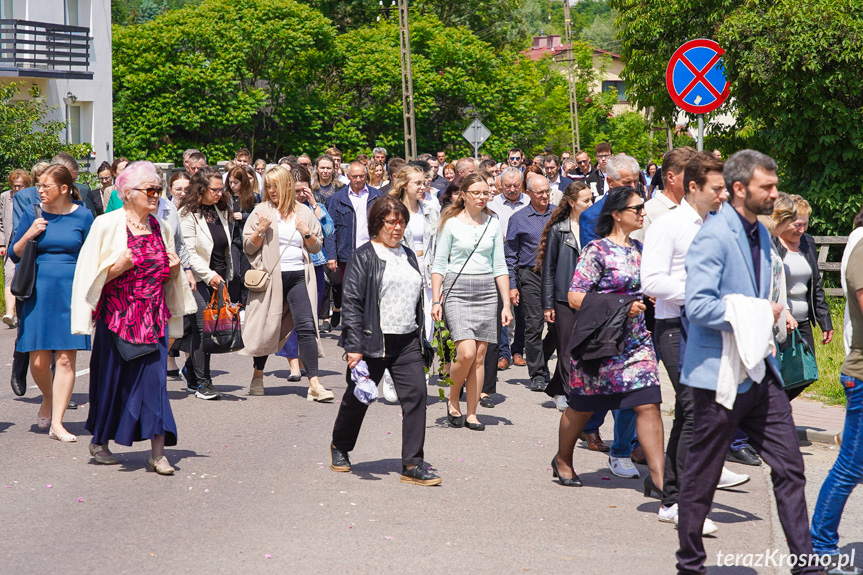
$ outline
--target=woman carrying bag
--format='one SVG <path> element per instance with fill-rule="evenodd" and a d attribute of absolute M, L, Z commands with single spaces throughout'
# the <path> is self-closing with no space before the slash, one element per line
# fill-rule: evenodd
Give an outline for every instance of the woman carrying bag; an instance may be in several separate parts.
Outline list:
<path fill-rule="evenodd" d="M 451 367 L 450 376 L 454 383 L 450 388 L 447 415 L 450 426 L 482 431 L 486 428 L 476 417 L 481 385 L 484 380 L 484 364 L 487 345 L 498 340 L 496 323 L 500 320 L 505 327 L 511 322 L 508 270 L 504 259 L 503 240 L 499 220 L 493 217 L 487 206 L 490 188 L 480 174 L 471 174 L 462 181 L 457 200 L 445 209 L 441 216 L 432 274 L 432 318 L 439 322 L 445 315 L 448 329 L 456 346 L 456 358 Z M 462 385 L 466 385 L 467 417 L 460 414 L 459 395 Z M 499 319 L 497 314 L 498 302 L 495 289 L 499 291 L 504 306 Z"/>
<path fill-rule="evenodd" d="M 245 281 L 250 290 L 244 328 L 244 349 L 239 353 L 254 357 L 254 370 L 249 391 L 250 395 L 264 395 L 263 372 L 268 356 L 283 348 L 292 329 L 296 329 L 300 357 L 305 367 L 310 384 L 307 396 L 308 401 L 333 401 L 334 395 L 322 386 L 318 377 L 318 359 L 322 354 L 317 327 L 317 285 L 314 266 L 310 254 L 317 253 L 322 249 L 322 231 L 320 223 L 311 209 L 297 200 L 294 179 L 290 171 L 280 166 L 269 168 L 264 177 L 265 201 L 257 206 L 247 220 L 243 233 L 243 247 L 252 267 L 246 278 L 256 277 L 257 288 Z"/>
<path fill-rule="evenodd" d="M 181 376 L 186 380 L 187 391 L 195 393 L 197 398 L 208 400 L 220 399 L 221 393 L 214 389 L 210 373 L 210 354 L 203 350 L 203 313 L 212 297 L 213 291 L 233 276 L 233 265 L 231 253 L 231 228 L 234 218 L 221 175 L 216 167 L 204 167 L 194 174 L 181 204 L 180 217 L 184 241 L 189 252 L 191 270 L 198 287 L 193 294 L 198 305 L 194 329 L 190 338 L 190 354 L 185 366 L 181 371 Z"/>

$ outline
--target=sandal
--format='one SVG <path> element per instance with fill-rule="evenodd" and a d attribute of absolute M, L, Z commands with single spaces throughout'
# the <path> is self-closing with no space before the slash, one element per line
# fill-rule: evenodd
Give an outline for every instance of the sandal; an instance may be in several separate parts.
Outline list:
<path fill-rule="evenodd" d="M 90 454 L 98 464 L 109 465 L 119 464 L 118 459 L 112 454 L 108 448 L 108 444 L 100 445 L 101 444 L 90 443 L 89 448 Z"/>
<path fill-rule="evenodd" d="M 37 414 L 37 427 L 41 430 L 45 430 L 49 428 L 51 423 L 51 417 L 43 417 Z"/>
<path fill-rule="evenodd" d="M 75 442 L 77 441 L 77 436 L 67 433 L 60 434 L 56 433 L 52 427 L 49 432 L 49 438 L 68 443 Z"/>

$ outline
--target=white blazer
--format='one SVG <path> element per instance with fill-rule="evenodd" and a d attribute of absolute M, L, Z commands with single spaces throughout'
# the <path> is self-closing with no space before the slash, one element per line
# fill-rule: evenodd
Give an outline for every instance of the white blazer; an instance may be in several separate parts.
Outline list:
<path fill-rule="evenodd" d="M 214 247 L 214 242 L 208 225 L 201 214 L 187 213 L 181 210 L 180 222 L 183 238 L 190 256 L 190 265 L 196 281 L 202 281 L 208 284 L 217 273 L 210 269 L 209 265 Z M 233 276 L 233 264 L 231 256 L 231 244 L 232 236 L 225 213 L 216 208 L 217 213 L 222 225 L 228 241 L 225 256 L 227 264 L 227 277 L 222 278 L 228 283 Z"/>

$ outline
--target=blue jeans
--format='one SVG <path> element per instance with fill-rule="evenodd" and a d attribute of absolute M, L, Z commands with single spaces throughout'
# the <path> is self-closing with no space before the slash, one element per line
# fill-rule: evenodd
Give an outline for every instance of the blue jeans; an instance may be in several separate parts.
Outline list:
<path fill-rule="evenodd" d="M 636 438 L 636 416 L 635 411 L 631 408 L 627 408 L 613 411 L 614 421 L 614 439 L 610 451 L 610 456 L 618 458 L 630 458 Z"/>
<path fill-rule="evenodd" d="M 500 331 L 498 351 L 499 358 L 505 358 L 510 363 L 512 363 L 512 356 L 510 348 L 509 335 L 509 326 L 502 326 Z"/>
<path fill-rule="evenodd" d="M 840 380 L 844 387 L 847 402 L 842 444 L 837 458 L 821 488 L 813 514 L 811 530 L 813 549 L 815 553 L 822 554 L 835 555 L 839 553 L 839 545 L 838 528 L 844 507 L 853 489 L 863 478 L 863 381 L 849 376 L 841 375 Z"/>
<path fill-rule="evenodd" d="M 600 428 L 603 423 L 608 411 L 598 411 L 593 413 L 593 414 L 585 426 L 583 433 L 587 434 L 594 433 L 598 433 Z M 615 440 L 616 438 L 616 432 L 615 434 Z"/>

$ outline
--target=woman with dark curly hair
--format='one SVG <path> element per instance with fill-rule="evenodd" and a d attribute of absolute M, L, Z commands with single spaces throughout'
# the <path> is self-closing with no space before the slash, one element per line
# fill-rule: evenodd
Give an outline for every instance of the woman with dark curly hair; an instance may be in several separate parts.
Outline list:
<path fill-rule="evenodd" d="M 181 204 L 180 217 L 184 241 L 190 255 L 191 270 L 198 287 L 193 294 L 198 306 L 194 328 L 190 341 L 190 354 L 181 374 L 187 385 L 187 391 L 194 393 L 201 399 L 219 399 L 222 395 L 214 389 L 210 375 L 210 354 L 203 351 L 203 312 L 211 298 L 213 291 L 233 276 L 233 264 L 231 250 L 232 229 L 234 220 L 233 212 L 219 169 L 212 167 L 204 167 L 194 174 Z"/>

